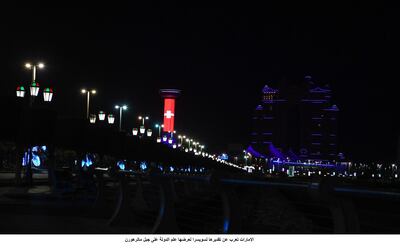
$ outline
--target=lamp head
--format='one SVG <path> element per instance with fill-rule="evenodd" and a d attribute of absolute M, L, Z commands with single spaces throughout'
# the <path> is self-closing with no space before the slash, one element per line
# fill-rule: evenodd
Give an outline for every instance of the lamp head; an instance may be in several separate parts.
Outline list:
<path fill-rule="evenodd" d="M 44 63 L 39 63 L 38 66 L 40 69 L 44 68 L 45 67 Z"/>
<path fill-rule="evenodd" d="M 32 67 L 33 66 L 29 63 L 26 63 L 25 66 L 26 68 L 31 69 Z"/>

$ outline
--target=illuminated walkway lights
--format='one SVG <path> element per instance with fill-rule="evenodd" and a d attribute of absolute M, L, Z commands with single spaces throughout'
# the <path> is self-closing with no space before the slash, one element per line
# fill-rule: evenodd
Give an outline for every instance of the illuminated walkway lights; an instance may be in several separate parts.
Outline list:
<path fill-rule="evenodd" d="M 32 81 L 35 82 L 36 78 L 36 72 L 37 68 L 42 69 L 45 67 L 44 63 L 40 63 L 36 64 L 26 63 L 25 66 L 27 69 L 31 69 L 32 71 Z"/>
<path fill-rule="evenodd" d="M 94 89 L 89 90 L 83 89 L 81 89 L 81 93 L 84 94 L 86 94 L 87 98 L 86 109 L 86 118 L 89 118 L 90 104 L 90 95 L 96 94 L 97 91 Z"/>
<path fill-rule="evenodd" d="M 30 95 L 35 97 L 38 96 L 39 90 L 39 84 L 36 82 L 34 80 L 30 86 Z"/>
<path fill-rule="evenodd" d="M 152 136 L 152 130 L 151 129 L 147 129 L 147 136 L 150 137 Z"/>
<path fill-rule="evenodd" d="M 100 121 L 104 121 L 106 116 L 107 115 L 103 112 L 105 111 L 99 111 L 98 116 Z"/>
<path fill-rule="evenodd" d="M 90 114 L 90 115 L 89 119 L 90 123 L 95 123 L 96 121 L 96 115 L 94 114 Z"/>
<path fill-rule="evenodd" d="M 137 128 L 133 128 L 132 131 L 133 136 L 137 136 L 138 134 L 138 129 Z"/>
<path fill-rule="evenodd" d="M 115 118 L 113 114 L 109 114 L 107 117 L 109 125 L 110 124 L 114 124 Z"/>
<path fill-rule="evenodd" d="M 53 92 L 52 88 L 45 88 L 43 92 L 44 101 L 47 102 L 51 102 L 51 100 L 52 102 Z"/>
<path fill-rule="evenodd" d="M 24 86 L 18 86 L 16 90 L 16 96 L 19 97 L 23 98 L 25 95 L 25 90 Z"/>
<path fill-rule="evenodd" d="M 122 110 L 127 110 L 128 108 L 128 106 L 126 105 L 118 106 L 120 105 L 115 105 L 115 109 L 119 109 L 119 131 L 123 130 L 122 129 Z"/>

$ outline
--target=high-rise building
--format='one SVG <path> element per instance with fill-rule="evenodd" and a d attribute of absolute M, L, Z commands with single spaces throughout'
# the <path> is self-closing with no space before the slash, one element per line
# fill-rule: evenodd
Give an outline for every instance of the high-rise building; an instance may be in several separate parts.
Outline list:
<path fill-rule="evenodd" d="M 268 157 L 289 158 L 293 160 L 304 159 L 310 159 L 333 160 L 337 158 L 337 117 L 339 109 L 336 105 L 332 104 L 331 97 L 331 91 L 329 86 L 319 86 L 315 84 L 310 76 L 306 76 L 304 82 L 298 86 L 284 84 L 278 90 L 267 85 L 262 90 L 262 101 L 256 108 L 253 118 L 253 130 L 251 134 L 251 147 L 256 151 Z"/>

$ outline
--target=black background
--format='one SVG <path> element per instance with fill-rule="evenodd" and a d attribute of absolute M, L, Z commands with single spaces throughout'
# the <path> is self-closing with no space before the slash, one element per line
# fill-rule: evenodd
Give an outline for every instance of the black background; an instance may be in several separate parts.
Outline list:
<path fill-rule="evenodd" d="M 330 84 L 335 102 L 341 110 L 340 131 L 341 149 L 349 158 L 368 160 L 395 160 L 399 130 L 397 122 L 399 102 L 397 90 L 399 30 L 398 9 L 382 3 L 371 5 L 356 1 L 341 4 L 317 4 L 313 3 L 254 5 L 249 4 L 217 6 L 210 8 L 195 8 L 171 6 L 141 6 L 137 5 L 115 6 L 99 5 L 74 7 L 22 7 L 3 10 L 1 17 L 1 74 L 2 94 L 13 95 L 17 84 L 30 82 L 31 74 L 23 66 L 26 61 L 44 61 L 47 68 L 38 72 L 38 82 L 43 86 L 52 86 L 55 91 L 54 103 L 64 116 L 85 116 L 85 98 L 79 93 L 82 87 L 95 87 L 99 93 L 92 98 L 92 110 L 115 111 L 111 108 L 116 104 L 127 103 L 130 109 L 124 113 L 124 127 L 129 128 L 137 124 L 137 115 L 149 114 L 152 123 L 162 121 L 162 102 L 158 92 L 159 88 L 179 88 L 183 93 L 177 104 L 176 117 L 176 130 L 198 139 L 212 149 L 222 152 L 230 142 L 246 145 L 250 131 L 251 113 L 261 99 L 261 88 L 266 84 L 276 87 L 283 78 L 299 82 L 306 75 L 312 75 L 314 80 L 322 84 Z"/>

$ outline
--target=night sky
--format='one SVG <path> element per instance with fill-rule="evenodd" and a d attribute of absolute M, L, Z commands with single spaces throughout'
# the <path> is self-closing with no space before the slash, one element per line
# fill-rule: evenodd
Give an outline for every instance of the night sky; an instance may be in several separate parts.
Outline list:
<path fill-rule="evenodd" d="M 284 78 L 299 82 L 306 75 L 312 75 L 315 82 L 331 85 L 335 102 L 341 110 L 340 131 L 341 149 L 349 158 L 368 160 L 395 160 L 399 130 L 398 115 L 399 100 L 397 91 L 399 64 L 399 43 L 398 10 L 392 6 L 370 5 L 360 2 L 346 1 L 346 4 L 326 5 L 311 4 L 256 6 L 227 6 L 211 8 L 184 8 L 137 6 L 117 6 L 111 9 L 105 6 L 73 8 L 12 9 L 0 17 L 2 36 L 1 58 L 2 94 L 13 95 L 17 84 L 30 82 L 31 74 L 22 67 L 26 60 L 46 62 L 45 70 L 38 72 L 38 81 L 43 86 L 52 86 L 55 91 L 54 103 L 64 116 L 85 116 L 85 98 L 79 93 L 82 87 L 95 87 L 99 93 L 92 99 L 92 111 L 113 111 L 114 104 L 125 103 L 130 107 L 124 114 L 124 127 L 129 128 L 138 124 L 137 118 L 138 114 L 149 114 L 153 123 L 162 121 L 162 101 L 157 90 L 161 88 L 180 88 L 183 95 L 178 99 L 176 114 L 176 130 L 199 139 L 212 149 L 222 152 L 230 142 L 246 145 L 249 138 L 252 112 L 261 99 L 261 88 L 266 84 L 274 87 Z"/>

